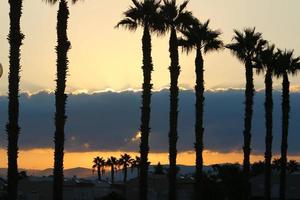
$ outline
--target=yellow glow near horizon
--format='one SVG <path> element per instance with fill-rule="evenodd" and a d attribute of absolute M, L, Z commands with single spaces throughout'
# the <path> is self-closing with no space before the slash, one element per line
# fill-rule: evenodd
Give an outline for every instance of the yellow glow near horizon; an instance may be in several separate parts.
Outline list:
<path fill-rule="evenodd" d="M 21 150 L 19 154 L 18 165 L 19 163 L 19 168 L 26 169 L 45 169 L 53 167 L 53 149 L 34 149 L 32 150 Z M 123 152 L 121 151 L 113 151 L 109 152 L 65 152 L 64 165 L 65 169 L 79 167 L 91 168 L 93 158 L 97 156 L 101 156 L 105 158 L 112 156 L 118 157 L 125 152 Z M 205 165 L 217 164 L 224 163 L 242 163 L 243 155 L 241 152 L 219 153 L 218 152 L 204 151 L 204 161 Z M 178 154 L 177 163 L 180 165 L 184 165 L 193 166 L 195 162 L 195 156 L 194 152 L 182 152 Z M 149 159 L 152 164 L 157 164 L 159 161 L 163 164 L 168 164 L 168 153 L 149 153 Z M 6 151 L 1 148 L 0 153 L 1 158 L 0 167 L 3 168 L 7 167 L 7 158 Z M 251 155 L 251 162 L 255 162 L 263 159 L 263 155 Z M 300 156 L 289 156 L 289 159 L 300 161 Z M 140 155 L 136 152 L 126 152 L 133 157 Z M 278 158 L 278 155 L 274 156 Z"/>

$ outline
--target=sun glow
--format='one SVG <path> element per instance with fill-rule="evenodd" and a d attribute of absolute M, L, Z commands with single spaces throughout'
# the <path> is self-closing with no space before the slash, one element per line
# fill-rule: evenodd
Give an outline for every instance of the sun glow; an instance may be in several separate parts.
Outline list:
<path fill-rule="evenodd" d="M 45 169 L 53 167 L 53 155 L 54 153 L 52 149 L 33 149 L 31 150 L 20 150 L 18 161 L 19 165 L 19 168 L 26 169 Z M 102 156 L 103 158 L 107 158 L 110 156 L 120 157 L 124 152 L 120 151 L 108 151 L 98 152 L 93 151 L 89 152 L 65 152 L 64 163 L 64 169 L 79 167 L 91 168 L 93 158 L 97 156 Z M 205 165 L 208 165 L 220 163 L 242 163 L 243 157 L 242 152 L 218 153 L 219 152 L 204 151 L 204 159 Z M 192 166 L 195 162 L 195 153 L 191 151 L 185 152 L 178 152 L 177 163 L 180 165 L 187 165 Z M 149 159 L 152 164 L 155 164 L 159 162 L 163 164 L 168 164 L 168 153 L 149 153 Z M 0 167 L 3 168 L 7 167 L 7 157 L 6 150 L 2 149 L 1 148 L 0 153 L 1 158 Z M 253 162 L 263 160 L 263 155 L 251 155 L 251 161 Z M 132 157 L 139 156 L 139 152 L 126 152 L 132 156 Z M 300 161 L 300 156 L 291 156 L 288 158 Z"/>

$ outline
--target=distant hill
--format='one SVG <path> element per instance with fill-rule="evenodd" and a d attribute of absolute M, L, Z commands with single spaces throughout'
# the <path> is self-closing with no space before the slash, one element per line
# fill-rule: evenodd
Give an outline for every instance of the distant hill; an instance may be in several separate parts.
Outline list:
<path fill-rule="evenodd" d="M 65 177 L 71 177 L 76 176 L 79 178 L 95 179 L 97 176 L 96 171 L 94 175 L 93 176 L 92 169 L 87 168 L 77 167 L 78 168 L 65 169 L 64 172 Z M 44 176 L 48 176 L 52 175 L 53 171 L 52 167 L 47 169 L 41 170 L 21 169 L 18 170 L 20 171 L 26 171 L 29 176 L 40 176 L 38 177 Z M 180 169 L 179 173 L 182 174 L 191 174 L 194 172 L 195 168 L 194 166 L 190 166 L 178 165 Z M 128 177 L 129 179 L 133 178 L 137 176 L 137 170 L 134 170 L 128 169 Z M 123 176 L 123 175 L 122 171 L 118 171 L 115 175 L 115 179 L 118 180 L 122 180 Z M 0 168 L 0 177 L 6 177 L 7 169 L 5 168 Z M 110 179 L 110 171 L 106 171 L 106 172 L 103 177 L 103 179 Z M 154 172 L 154 165 L 153 165 L 151 166 L 150 167 L 150 172 Z M 208 170 L 211 169 L 211 166 L 206 166 L 205 165 L 204 170 Z M 167 168 L 167 165 L 164 165 L 164 168 Z"/>

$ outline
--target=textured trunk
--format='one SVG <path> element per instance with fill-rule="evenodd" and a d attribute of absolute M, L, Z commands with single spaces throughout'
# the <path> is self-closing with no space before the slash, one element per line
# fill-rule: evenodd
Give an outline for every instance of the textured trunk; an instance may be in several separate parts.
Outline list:
<path fill-rule="evenodd" d="M 141 124 L 140 128 L 141 134 L 140 153 L 141 157 L 139 192 L 140 200 L 146 200 L 148 195 L 148 166 L 149 138 L 150 127 L 149 126 L 150 119 L 151 93 L 152 88 L 151 79 L 151 74 L 153 70 L 153 67 L 151 53 L 151 38 L 149 29 L 148 25 L 145 25 L 144 32 L 142 40 L 143 58 L 143 79 L 144 77 L 143 84 L 142 98 L 141 119 Z"/>
<path fill-rule="evenodd" d="M 98 177 L 98 181 L 101 181 L 101 174 L 100 167 L 97 167 Z"/>
<path fill-rule="evenodd" d="M 24 37 L 21 32 L 20 25 L 20 21 L 22 13 L 22 0 L 9 0 L 10 10 L 9 16 L 10 20 L 10 28 L 9 32 L 8 39 L 10 45 L 9 60 L 9 78 L 8 76 L 9 84 L 9 91 L 8 96 L 9 100 L 8 111 L 8 122 L 6 126 L 6 129 L 8 137 L 8 150 L 7 148 L 8 163 L 7 182 L 8 196 L 9 200 L 17 200 L 18 178 L 18 166 L 17 162 L 18 154 L 18 137 L 20 132 L 20 128 L 18 123 L 19 113 L 19 98 L 18 100 L 20 75 L 19 76 L 20 68 L 20 46 L 22 45 L 22 41 Z"/>
<path fill-rule="evenodd" d="M 66 80 L 66 76 L 68 69 L 68 62 L 67 53 L 70 47 L 70 43 L 67 37 L 67 28 L 69 13 L 67 3 L 65 0 L 61 0 L 59 6 L 57 18 L 57 42 L 58 44 L 56 48 L 57 56 L 57 77 L 56 81 L 55 102 L 56 107 L 55 120 L 55 133 L 54 140 L 55 144 L 54 161 L 54 171 L 53 194 L 53 200 L 63 200 L 63 184 L 64 180 L 63 171 L 64 144 L 65 137 L 64 128 L 67 117 L 65 111 L 65 107 L 67 99 L 67 95 L 65 94 Z"/>
<path fill-rule="evenodd" d="M 268 68 L 266 73 L 265 80 L 265 123 L 266 127 L 265 148 L 265 177 L 264 186 L 265 192 L 264 194 L 265 200 L 271 200 L 271 171 L 272 151 L 272 145 L 273 135 L 272 131 L 273 121 L 272 114 L 273 116 L 273 105 L 272 88 L 273 90 L 272 83 L 272 73 L 271 69 Z"/>
<path fill-rule="evenodd" d="M 287 73 L 285 73 L 283 77 L 282 90 L 282 131 L 281 152 L 281 157 L 280 184 L 280 200 L 285 200 L 286 186 L 286 177 L 287 159 L 288 139 L 289 116 L 290 109 L 289 92 L 289 88 L 290 84 L 289 82 Z"/>
<path fill-rule="evenodd" d="M 196 162 L 195 184 L 195 199 L 202 199 L 201 197 L 203 193 L 203 186 L 202 182 L 203 172 L 203 155 L 202 157 L 203 149 L 203 136 L 204 132 L 203 123 L 204 101 L 205 100 L 204 95 L 204 74 L 203 59 L 201 51 L 202 50 L 198 47 L 197 49 L 195 62 L 196 84 L 195 88 L 196 96 L 196 105 L 195 103 L 196 111 L 195 136 L 195 140 Z"/>
<path fill-rule="evenodd" d="M 177 173 L 177 167 L 176 162 L 177 154 L 177 150 L 176 146 L 178 137 L 177 129 L 178 109 L 178 95 L 179 91 L 178 86 L 178 79 L 180 72 L 179 60 L 178 51 L 177 36 L 176 31 L 174 28 L 171 30 L 171 34 L 169 42 L 169 48 L 171 63 L 170 67 L 169 67 L 171 83 L 170 84 L 170 103 L 169 124 L 170 128 L 169 133 L 169 162 L 170 166 L 169 175 L 169 200 L 177 200 L 177 179 L 176 181 Z"/>
<path fill-rule="evenodd" d="M 112 164 L 111 169 L 111 182 L 114 183 L 114 166 Z"/>
<path fill-rule="evenodd" d="M 254 87 L 253 80 L 253 69 L 250 63 L 248 61 L 246 64 L 246 82 L 245 99 L 246 97 L 245 104 L 245 108 L 244 129 L 244 145 L 243 149 L 244 155 L 243 167 L 244 179 L 244 190 L 243 195 L 244 195 L 243 199 L 246 200 L 250 199 L 251 193 L 251 186 L 249 181 L 250 165 L 251 142 L 251 127 L 252 123 L 253 107 Z"/>
<path fill-rule="evenodd" d="M 127 179 L 127 167 L 125 165 L 124 169 L 124 173 L 123 182 L 126 183 Z"/>

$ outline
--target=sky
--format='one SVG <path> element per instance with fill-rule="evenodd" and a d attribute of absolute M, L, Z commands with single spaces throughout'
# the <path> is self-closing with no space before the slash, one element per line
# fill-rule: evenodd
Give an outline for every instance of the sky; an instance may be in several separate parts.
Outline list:
<path fill-rule="evenodd" d="M 140 89 L 142 82 L 141 64 L 142 60 L 141 43 L 142 33 L 140 29 L 135 33 L 113 27 L 123 17 L 122 13 L 132 4 L 130 0 L 86 0 L 70 6 L 70 16 L 68 34 L 73 47 L 69 53 L 69 74 L 67 82 L 67 91 L 71 93 L 67 107 L 69 118 L 66 129 L 67 141 L 66 166 L 75 167 L 73 156 L 86 160 L 99 153 L 117 155 L 122 151 L 136 153 L 138 148 L 137 135 L 139 124 L 140 93 L 134 91 Z M 55 71 L 56 19 L 57 5 L 52 6 L 40 0 L 24 0 L 24 4 L 21 25 L 25 37 L 21 60 L 21 115 L 20 121 L 22 129 L 20 140 L 21 151 L 20 158 L 21 166 L 29 168 L 44 168 L 52 166 L 52 136 L 54 132 L 54 98 L 52 92 L 55 88 Z M 206 142 L 206 164 L 227 161 L 240 162 L 242 158 L 241 151 L 243 111 L 244 66 L 226 50 L 205 55 L 205 81 L 208 92 L 205 119 L 207 133 Z M 233 35 L 233 29 L 241 30 L 246 27 L 256 27 L 257 31 L 262 32 L 265 39 L 275 44 L 278 48 L 294 49 L 296 55 L 300 55 L 300 38 L 299 14 L 300 1 L 296 0 L 251 0 L 191 0 L 187 8 L 202 21 L 211 20 L 211 28 L 221 30 L 223 43 L 230 43 Z M 160 158 L 163 163 L 167 162 L 167 119 L 168 104 L 167 91 L 161 89 L 169 87 L 169 72 L 168 35 L 159 38 L 153 35 L 153 60 L 154 64 L 153 81 L 155 92 L 154 98 L 152 123 L 153 127 L 151 159 L 155 162 Z M 180 139 L 178 146 L 180 151 L 179 160 L 180 164 L 192 164 L 195 158 L 192 152 L 193 141 L 194 99 L 192 89 L 195 81 L 194 66 L 195 51 L 188 55 L 183 52 L 180 56 L 181 74 L 179 80 L 179 86 L 186 89 L 181 95 L 179 126 Z M 7 37 L 9 26 L 8 12 L 9 8 L 7 1 L 0 1 L 0 62 L 4 67 L 4 73 L 0 81 L 0 128 L 4 133 L 6 120 L 7 100 L 8 53 L 9 47 Z M 258 93 L 256 108 L 258 112 L 254 119 L 254 153 L 259 157 L 252 157 L 257 160 L 262 158 L 264 129 L 263 122 L 263 93 Z M 296 134 L 297 126 L 296 122 L 299 97 L 298 93 L 292 93 L 293 100 L 290 145 L 290 154 L 297 157 L 300 151 L 295 142 L 300 140 Z M 280 127 L 279 94 L 276 94 L 277 108 L 275 116 L 277 120 L 276 141 L 278 151 Z M 5 158 L 6 137 L 2 133 L 1 140 L 0 158 Z M 263 86 L 263 76 L 255 76 L 255 86 L 259 91 Z M 291 79 L 293 91 L 298 91 L 299 80 L 295 77 Z M 48 161 L 40 162 L 35 159 L 37 154 Z M 281 80 L 276 80 L 274 84 L 279 91 Z M 6 165 L 5 159 L 0 159 L 0 167 Z M 119 126 L 114 125 L 116 120 L 124 123 Z M 81 162 L 81 166 L 89 166 L 88 162 Z M 128 113 L 133 114 L 129 119 Z M 237 121 L 241 122 L 235 127 Z M 121 140 L 115 140 L 116 136 Z"/>

